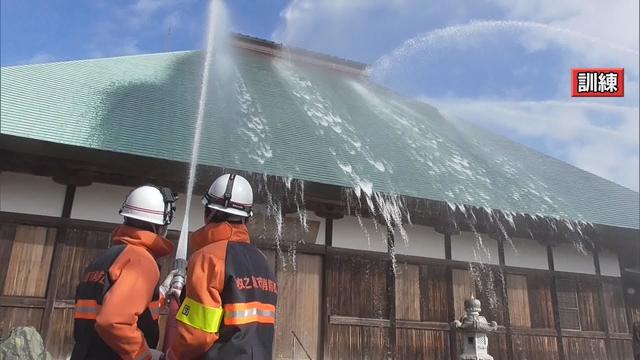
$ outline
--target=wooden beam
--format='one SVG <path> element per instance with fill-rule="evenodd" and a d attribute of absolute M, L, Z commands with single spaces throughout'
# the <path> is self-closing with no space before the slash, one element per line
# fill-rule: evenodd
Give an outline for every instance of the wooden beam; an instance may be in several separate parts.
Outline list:
<path fill-rule="evenodd" d="M 514 334 L 521 335 L 544 336 L 550 336 L 557 337 L 558 335 L 557 331 L 554 329 L 539 328 L 519 327 L 511 327 L 511 332 Z"/>
<path fill-rule="evenodd" d="M 629 333 L 610 333 L 608 336 L 608 338 L 612 339 L 621 340 L 633 340 L 633 335 Z"/>
<path fill-rule="evenodd" d="M 506 342 L 508 358 L 513 360 L 514 356 L 513 345 L 512 329 L 510 315 L 511 315 L 510 308 L 509 298 L 508 293 L 508 285 L 505 272 L 504 259 L 504 251 L 502 251 L 502 255 L 500 261 L 501 262 L 500 269 L 504 282 L 503 290 L 504 308 L 502 309 L 503 313 L 503 317 L 505 322 L 504 325 L 506 329 Z M 503 249 L 503 248 L 500 244 L 503 244 L 503 241 L 499 241 L 500 248 Z"/>
<path fill-rule="evenodd" d="M 391 326 L 389 319 L 360 318 L 356 317 L 333 315 L 329 317 L 329 323 L 333 325 L 341 325 L 360 326 L 369 327 L 388 328 Z"/>
<path fill-rule="evenodd" d="M 66 267 L 63 265 L 65 260 L 62 257 L 63 247 L 65 243 L 68 227 L 63 225 L 57 231 L 53 254 L 53 260 L 51 265 L 47 283 L 46 298 L 46 305 L 43 314 L 40 329 L 45 347 L 50 336 L 56 336 L 51 332 L 55 331 L 55 326 L 50 326 L 52 321 L 53 311 L 56 300 L 58 285 L 62 271 L 66 271 Z M 69 219 L 71 214 L 72 206 L 74 200 L 76 189 L 76 185 L 67 185 L 61 218 Z"/>
<path fill-rule="evenodd" d="M 604 332 L 600 331 L 590 331 L 574 330 L 565 329 L 561 330 L 561 332 L 562 337 L 584 338 L 591 338 L 606 339 L 608 335 Z"/>
<path fill-rule="evenodd" d="M 328 328 L 330 320 L 329 318 L 330 312 L 329 306 L 330 302 L 328 291 L 328 272 L 327 261 L 329 256 L 327 250 L 332 247 L 333 237 L 333 219 L 326 218 L 325 221 L 325 244 L 324 246 L 325 252 L 322 259 L 321 292 L 320 296 L 322 300 L 321 313 L 321 321 L 320 338 L 319 340 L 321 344 L 319 358 L 324 358 L 324 354 L 329 354 Z"/>
<path fill-rule="evenodd" d="M 448 301 L 448 319 L 451 321 L 457 320 L 455 318 L 455 302 L 453 280 L 453 267 L 447 265 L 446 269 L 448 278 L 447 285 L 448 299 L 451 301 Z M 450 359 L 458 359 L 457 341 L 456 330 L 450 328 L 449 335 L 449 343 Z M 449 245 L 450 243 L 450 236 L 449 238 Z M 449 257 L 450 255 L 450 249 L 449 251 Z"/>
<path fill-rule="evenodd" d="M 601 271 L 599 257 L 599 250 L 597 246 L 592 250 L 592 251 L 594 266 L 596 275 L 599 276 L 601 276 Z"/>
<path fill-rule="evenodd" d="M 334 246 L 333 245 L 333 222 L 334 220 L 330 218 L 326 218 L 325 221 L 325 246 L 330 247 Z"/>
<path fill-rule="evenodd" d="M 505 254 L 504 247 L 504 240 L 502 239 L 498 239 L 497 241 L 498 251 L 499 265 L 502 267 L 506 266 Z"/>
<path fill-rule="evenodd" d="M 418 321 L 404 320 L 396 320 L 396 327 L 399 328 L 413 329 L 426 330 L 431 330 L 448 331 L 451 329 L 451 325 L 449 323 L 437 322 Z"/>
<path fill-rule="evenodd" d="M 10 296 L 0 296 L 0 307 L 7 307 L 30 308 L 44 308 L 46 305 L 46 300 L 41 298 L 28 297 Z"/>
<path fill-rule="evenodd" d="M 444 234 L 445 240 L 445 257 L 447 260 L 451 260 L 452 259 L 451 240 L 451 234 L 447 233 Z"/>
<path fill-rule="evenodd" d="M 395 240 L 393 228 L 387 227 L 387 249 L 389 257 L 387 261 L 387 270 L 386 274 L 387 282 L 387 289 L 388 315 L 390 327 L 389 332 L 389 346 L 391 351 L 389 352 L 391 360 L 396 358 L 397 339 L 396 332 L 396 286 L 395 282 L 396 280 L 395 271 L 398 270 L 393 267 L 396 266 L 394 257 L 395 255 Z"/>
<path fill-rule="evenodd" d="M 561 328 L 559 311 L 556 278 L 556 274 L 554 274 L 555 267 L 552 248 L 551 246 L 547 245 L 547 256 L 550 269 L 552 273 L 551 280 L 551 289 L 552 306 L 554 315 L 554 319 L 555 327 L 558 336 L 556 337 L 559 360 L 566 360 L 564 349 L 564 344 L 562 340 L 562 328 Z"/>

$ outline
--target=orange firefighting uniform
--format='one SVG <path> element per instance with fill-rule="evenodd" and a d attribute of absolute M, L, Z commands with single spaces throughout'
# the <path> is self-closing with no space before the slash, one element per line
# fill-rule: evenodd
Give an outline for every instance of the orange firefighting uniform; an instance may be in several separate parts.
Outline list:
<path fill-rule="evenodd" d="M 155 348 L 159 336 L 158 319 L 162 300 L 158 291 L 159 269 L 156 259 L 173 253 L 174 246 L 170 241 L 154 233 L 125 225 L 121 225 L 115 229 L 112 235 L 112 246 L 91 263 L 84 272 L 77 289 L 74 317 L 74 337 L 76 342 L 71 359 L 151 359 L 149 348 Z"/>
<path fill-rule="evenodd" d="M 276 308 L 277 288 L 275 276 L 264 255 L 257 247 L 250 243 L 248 231 L 244 224 L 223 222 L 209 224 L 193 233 L 189 243 L 193 252 L 188 263 L 186 296 L 177 315 L 177 336 L 166 355 L 169 360 L 210 359 L 271 359 Z"/>

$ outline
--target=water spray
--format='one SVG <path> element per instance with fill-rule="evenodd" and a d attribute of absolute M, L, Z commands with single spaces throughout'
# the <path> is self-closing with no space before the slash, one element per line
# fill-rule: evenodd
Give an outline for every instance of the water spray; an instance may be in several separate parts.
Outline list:
<path fill-rule="evenodd" d="M 206 44 L 199 101 L 189 172 L 186 196 L 185 214 L 183 220 L 178 243 L 174 265 L 176 272 L 171 281 L 171 289 L 181 291 L 184 287 L 186 279 L 187 255 L 189 228 L 189 214 L 196 175 L 203 119 L 204 117 L 211 66 L 213 61 L 214 46 L 218 40 L 219 34 L 224 34 L 226 12 L 222 0 L 211 0 L 209 7 Z M 169 349 L 176 333 L 176 315 L 179 309 L 179 299 L 171 296 L 167 299 L 169 303 L 169 310 L 163 346 L 165 352 Z"/>

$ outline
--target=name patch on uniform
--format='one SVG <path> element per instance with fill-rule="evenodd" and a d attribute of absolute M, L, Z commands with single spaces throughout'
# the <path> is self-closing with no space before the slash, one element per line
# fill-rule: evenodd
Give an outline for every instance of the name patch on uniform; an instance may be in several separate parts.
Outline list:
<path fill-rule="evenodd" d="M 183 315 L 188 316 L 190 311 L 190 307 L 187 305 L 186 304 L 183 308 L 182 313 Z"/>
<path fill-rule="evenodd" d="M 260 277 L 251 276 L 249 277 L 240 277 L 236 279 L 236 285 L 238 290 L 243 290 L 258 289 L 263 291 L 267 291 L 277 293 L 277 283 L 274 281 Z"/>

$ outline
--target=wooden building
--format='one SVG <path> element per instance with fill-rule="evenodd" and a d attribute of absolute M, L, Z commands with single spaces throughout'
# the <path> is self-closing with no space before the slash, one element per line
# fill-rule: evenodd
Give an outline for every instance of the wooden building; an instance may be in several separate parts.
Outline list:
<path fill-rule="evenodd" d="M 235 67 L 214 74 L 237 74 L 232 83 L 214 82 L 201 150 L 195 194 L 197 200 L 214 177 L 230 169 L 243 172 L 256 186 L 257 215 L 251 224 L 252 238 L 272 260 L 280 285 L 275 356 L 280 359 L 456 359 L 463 344 L 448 323 L 462 315 L 464 299 L 473 294 L 483 302 L 483 315 L 502 326 L 490 338 L 489 350 L 495 359 L 627 360 L 640 350 L 637 333 L 634 344 L 633 327 L 640 332 L 640 253 L 638 193 L 473 127 L 444 119 L 436 110 L 368 83 L 361 64 L 297 50 L 287 50 L 263 40 L 236 36 Z M 83 266 L 108 246 L 111 231 L 121 220 L 116 211 L 131 187 L 149 182 L 185 189 L 199 79 L 200 53 L 194 52 L 172 53 L 2 68 L 0 149 L 0 338 L 15 326 L 28 325 L 38 328 L 54 358 L 67 358 L 72 345 L 73 293 Z M 191 230 L 203 224 L 199 202 L 189 209 Z M 401 202 L 402 213 L 390 222 L 382 216 L 393 202 Z M 173 224 L 169 238 L 177 241 L 180 220 Z M 163 275 L 171 268 L 172 258 L 161 261 Z M 181 200 L 176 219 L 181 220 L 186 210 Z M 400 221 L 409 238 L 407 243 L 400 234 Z"/>

